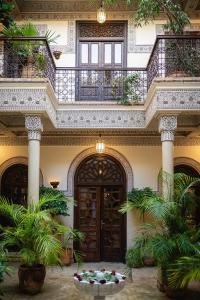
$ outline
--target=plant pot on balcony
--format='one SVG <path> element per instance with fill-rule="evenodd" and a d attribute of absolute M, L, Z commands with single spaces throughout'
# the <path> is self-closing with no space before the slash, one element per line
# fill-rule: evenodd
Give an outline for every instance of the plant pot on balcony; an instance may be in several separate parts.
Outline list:
<path fill-rule="evenodd" d="M 175 71 L 169 76 L 171 76 L 175 78 L 185 77 L 189 77 L 192 76 L 188 73 L 184 71 L 177 71 L 179 70 Z"/>
<path fill-rule="evenodd" d="M 73 252 L 71 248 L 63 248 L 60 259 L 62 264 L 62 265 L 66 266 L 70 266 L 72 262 L 73 258 Z"/>
<path fill-rule="evenodd" d="M 36 62 L 33 56 L 29 55 L 26 59 L 26 63 L 23 65 L 21 73 L 21 77 L 24 78 L 32 78 L 37 77 L 41 74 L 40 73 L 36 65 Z"/>
<path fill-rule="evenodd" d="M 34 295 L 40 292 L 43 286 L 46 273 L 45 265 L 39 264 L 38 265 L 32 266 L 21 265 L 19 268 L 18 272 L 19 282 L 19 286 L 20 290 L 26 293 Z"/>

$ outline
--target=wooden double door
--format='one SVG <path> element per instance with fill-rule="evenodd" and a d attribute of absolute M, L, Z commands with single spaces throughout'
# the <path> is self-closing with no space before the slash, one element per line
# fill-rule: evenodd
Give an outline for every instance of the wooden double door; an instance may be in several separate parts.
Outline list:
<path fill-rule="evenodd" d="M 79 94 L 79 100 L 113 100 L 113 86 L 116 79 L 117 78 L 123 75 L 121 69 L 124 65 L 124 43 L 120 41 L 85 41 L 79 43 L 79 67 L 84 69 L 79 71 L 79 86 L 78 90 Z"/>
<path fill-rule="evenodd" d="M 125 183 L 124 172 L 119 164 L 109 156 L 103 155 L 95 155 L 88 158 L 78 167 L 75 180 L 77 184 L 75 187 L 76 193 L 76 199 L 77 205 L 75 209 L 75 227 L 85 234 L 85 240 L 78 248 L 84 255 L 84 261 L 108 261 L 119 262 L 124 260 L 125 249 L 126 245 L 126 228 L 125 215 L 122 215 L 119 211 L 120 206 L 126 200 L 125 191 Z"/>
<path fill-rule="evenodd" d="M 123 192 L 123 186 L 80 186 L 78 189 L 79 213 L 79 230 L 85 234 L 85 240 L 80 249 L 85 255 L 84 261 L 123 261 L 124 243 L 124 223 L 123 216 L 118 211 L 122 202 Z"/>

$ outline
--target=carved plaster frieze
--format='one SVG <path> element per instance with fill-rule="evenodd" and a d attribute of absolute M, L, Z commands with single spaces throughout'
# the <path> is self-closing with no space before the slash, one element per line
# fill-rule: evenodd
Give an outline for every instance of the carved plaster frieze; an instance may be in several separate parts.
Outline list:
<path fill-rule="evenodd" d="M 115 146 L 161 146 L 161 140 L 159 136 L 151 136 L 147 137 L 137 136 L 126 136 L 122 137 L 118 136 L 104 137 L 105 144 L 110 147 Z M 41 145 L 52 146 L 60 146 L 58 145 L 67 146 L 84 146 L 91 147 L 95 145 L 96 141 L 96 137 L 86 136 L 80 136 L 76 137 L 72 136 L 43 136 L 41 141 Z M 28 141 L 26 136 L 22 137 L 5 137 L 1 136 L 0 139 L 0 146 L 20 146 L 27 145 Z M 200 146 L 200 137 L 189 138 L 182 136 L 176 136 L 174 144 L 176 146 Z"/>
<path fill-rule="evenodd" d="M 145 125 L 145 118 L 144 111 L 134 111 L 112 110 L 106 110 L 100 109 L 102 110 L 81 110 L 57 111 L 57 128 L 143 128 Z"/>
<path fill-rule="evenodd" d="M 47 112 L 51 121 L 55 124 L 56 124 L 56 112 L 54 107 L 51 102 L 48 95 L 47 94 L 46 89 L 42 88 L 43 89 L 35 88 L 5 88 L 1 88 L 0 91 L 0 111 L 5 112 L 12 112 L 16 111 L 25 112 L 29 111 L 30 112 L 37 112 L 35 111 L 42 112 Z"/>
<path fill-rule="evenodd" d="M 170 111 L 170 113 L 177 113 L 183 111 L 192 111 L 196 112 L 200 110 L 200 88 L 192 87 L 194 88 L 188 89 L 183 88 L 175 89 L 174 87 L 170 88 L 165 88 L 161 87 L 161 89 L 155 90 L 155 91 L 151 96 L 151 94 L 150 90 L 148 96 L 149 105 L 147 106 L 145 114 L 146 126 L 147 127 L 148 125 L 154 117 L 159 111 L 166 111 L 166 113 Z M 156 87 L 156 83 L 154 83 L 155 85 Z M 159 89 L 159 84 L 158 87 Z"/>
<path fill-rule="evenodd" d="M 200 88 L 186 89 L 182 88 L 184 89 L 170 89 L 172 90 L 167 89 L 163 89 L 159 91 L 157 91 L 156 96 L 157 108 L 160 109 L 179 109 L 183 110 L 194 109 L 192 110 L 200 109 Z"/>

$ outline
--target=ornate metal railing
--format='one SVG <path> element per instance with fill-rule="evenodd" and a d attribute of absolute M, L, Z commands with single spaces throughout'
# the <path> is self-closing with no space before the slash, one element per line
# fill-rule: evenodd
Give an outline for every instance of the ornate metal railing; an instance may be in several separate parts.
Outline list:
<path fill-rule="evenodd" d="M 117 100 L 122 102 L 143 102 L 147 91 L 147 78 L 145 69 L 123 68 L 117 69 L 103 68 L 93 69 L 89 68 L 85 69 L 79 68 L 56 68 L 56 93 L 59 100 L 63 102 L 67 99 L 72 102 L 76 100 L 83 101 L 106 101 Z"/>
<path fill-rule="evenodd" d="M 200 77 L 200 35 L 194 36 L 189 36 L 185 35 L 179 36 L 175 36 L 171 35 L 167 36 L 163 35 L 164 36 L 158 36 L 155 43 L 147 66 L 147 85 L 148 90 L 153 80 L 157 77 L 161 78 L 168 77 L 183 77 L 187 76 L 194 77 Z"/>
<path fill-rule="evenodd" d="M 56 67 L 48 44 L 46 38 L 37 37 L 33 38 L 26 38 L 22 37 L 18 38 L 6 38 L 0 37 L 0 76 L 7 78 L 29 78 L 48 77 L 53 87 L 55 87 L 55 77 Z"/>
<path fill-rule="evenodd" d="M 45 77 L 49 79 L 60 102 L 89 101 L 119 101 L 125 104 L 129 102 L 136 103 L 144 103 L 149 88 L 156 77 L 162 78 L 172 76 L 200 76 L 200 36 L 186 36 L 158 36 L 154 46 L 148 63 L 147 68 L 69 68 L 65 67 L 57 69 L 48 44 L 45 38 L 38 37 L 34 38 L 0 38 L 0 76 L 7 78 L 32 78 Z"/>

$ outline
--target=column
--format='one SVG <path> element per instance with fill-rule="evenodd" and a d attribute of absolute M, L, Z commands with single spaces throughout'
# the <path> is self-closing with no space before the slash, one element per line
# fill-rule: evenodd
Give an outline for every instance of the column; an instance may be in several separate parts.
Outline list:
<path fill-rule="evenodd" d="M 162 151 L 162 191 L 163 195 L 166 199 L 170 199 L 173 194 L 173 190 L 174 186 L 173 184 L 174 180 L 173 178 L 174 172 L 174 162 L 173 164 L 174 158 L 174 133 L 177 127 L 177 116 L 169 115 L 165 115 L 160 117 L 159 124 L 159 132 L 161 133 Z"/>
<path fill-rule="evenodd" d="M 43 129 L 43 128 L 40 115 L 26 115 L 25 118 L 25 126 L 28 132 L 28 204 L 32 204 L 36 203 L 39 199 L 39 191 L 40 159 L 40 147 L 41 133 Z"/>

